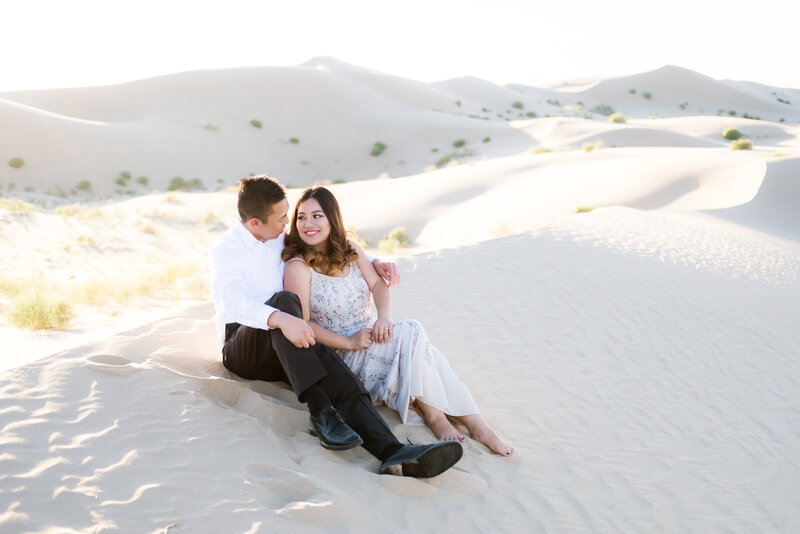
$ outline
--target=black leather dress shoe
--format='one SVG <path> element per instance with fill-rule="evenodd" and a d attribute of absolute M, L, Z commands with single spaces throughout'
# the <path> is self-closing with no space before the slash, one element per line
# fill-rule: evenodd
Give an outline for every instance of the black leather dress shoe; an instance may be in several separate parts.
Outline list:
<path fill-rule="evenodd" d="M 341 414 L 332 406 L 328 406 L 322 410 L 318 416 L 311 416 L 310 421 L 309 432 L 320 439 L 322 446 L 327 449 L 334 450 L 347 450 L 358 446 L 364 443 L 362 439 L 351 427 L 347 425 Z"/>
<path fill-rule="evenodd" d="M 389 474 L 423 478 L 435 477 L 453 466 L 462 456 L 463 450 L 461 445 L 454 441 L 447 441 L 428 445 L 406 445 L 382 463 L 379 470 L 379 474 Z"/>

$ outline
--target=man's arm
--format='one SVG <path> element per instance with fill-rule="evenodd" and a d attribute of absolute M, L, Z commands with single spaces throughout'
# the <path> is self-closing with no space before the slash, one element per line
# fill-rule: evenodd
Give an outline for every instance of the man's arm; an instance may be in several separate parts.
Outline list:
<path fill-rule="evenodd" d="M 396 264 L 392 262 L 383 262 L 378 258 L 373 258 L 366 253 L 354 239 L 350 239 L 349 242 L 360 256 L 367 258 L 373 266 L 378 275 L 383 279 L 385 284 L 389 287 L 399 285 L 400 277 L 396 267 Z"/>
<path fill-rule="evenodd" d="M 269 317 L 268 322 L 270 327 L 276 329 L 280 329 L 284 336 L 297 347 L 302 348 L 308 348 L 315 345 L 315 335 L 313 330 L 309 324 L 304 320 L 276 309 Z"/>

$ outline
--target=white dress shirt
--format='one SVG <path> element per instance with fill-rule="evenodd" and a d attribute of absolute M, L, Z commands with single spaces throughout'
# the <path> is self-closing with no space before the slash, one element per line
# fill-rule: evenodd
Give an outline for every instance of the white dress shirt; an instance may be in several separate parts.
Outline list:
<path fill-rule="evenodd" d="M 234 226 L 227 230 L 209 252 L 209 263 L 211 291 L 215 306 L 215 322 L 218 346 L 221 350 L 224 343 L 225 327 L 226 323 L 238 323 L 246 326 L 269 330 L 268 318 L 276 309 L 265 304 L 276 292 L 283 290 L 284 263 L 281 258 L 281 253 L 284 247 L 284 232 L 278 238 L 261 242 L 250 233 L 241 222 L 237 222 Z"/>

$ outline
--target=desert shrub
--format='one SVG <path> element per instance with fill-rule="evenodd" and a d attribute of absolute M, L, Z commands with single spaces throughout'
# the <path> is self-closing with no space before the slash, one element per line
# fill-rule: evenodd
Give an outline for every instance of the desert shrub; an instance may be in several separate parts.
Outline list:
<path fill-rule="evenodd" d="M 76 187 L 77 190 L 83 192 L 87 192 L 91 190 L 91 184 L 88 180 L 84 180 L 80 182 L 79 182 L 77 186 Z"/>
<path fill-rule="evenodd" d="M 68 216 L 74 216 L 82 213 L 86 211 L 86 207 L 79 204 L 71 204 L 69 205 L 58 206 L 55 211 L 56 214 L 67 217 Z"/>
<path fill-rule="evenodd" d="M 178 175 L 171 180 L 167 190 L 170 191 L 181 191 L 204 190 L 205 187 L 202 181 L 198 178 L 193 178 L 187 181 Z"/>
<path fill-rule="evenodd" d="M 461 100 L 456 100 L 455 103 L 455 105 L 460 107 L 462 104 Z"/>
<path fill-rule="evenodd" d="M 378 156 L 383 153 L 387 146 L 386 144 L 380 141 L 376 141 L 373 146 L 370 153 L 373 156 Z"/>
<path fill-rule="evenodd" d="M 488 136 L 484 138 L 482 142 L 485 143 L 487 143 L 491 141 L 491 137 Z"/>
<path fill-rule="evenodd" d="M 740 139 L 732 141 L 731 148 L 734 150 L 747 150 L 752 149 L 753 144 L 751 140 L 747 139 Z"/>
<path fill-rule="evenodd" d="M 512 103 L 512 107 L 516 109 L 523 109 L 524 107 L 524 103 L 518 100 Z"/>
<path fill-rule="evenodd" d="M 38 292 L 22 295 L 14 299 L 11 304 L 8 316 L 11 323 L 17 327 L 36 330 L 51 329 L 64 329 L 74 317 L 72 308 L 68 302 L 46 296 Z"/>
<path fill-rule="evenodd" d="M 548 153 L 553 151 L 553 149 L 546 147 L 539 145 L 541 146 L 534 147 L 529 150 L 530 153 L 537 154 Z"/>
<path fill-rule="evenodd" d="M 136 180 L 139 184 L 143 186 L 147 186 L 149 182 L 149 178 L 146 176 L 139 176 Z"/>
<path fill-rule="evenodd" d="M 220 127 L 211 123 L 207 123 L 204 127 L 204 129 L 211 131 L 218 131 L 219 128 Z"/>
<path fill-rule="evenodd" d="M 789 105 L 790 103 L 790 101 L 779 97 L 778 99 L 777 97 L 777 101 L 781 103 Z"/>
<path fill-rule="evenodd" d="M 561 107 L 561 104 L 559 100 L 555 99 L 548 99 L 547 102 L 549 104 L 557 107 Z"/>
<path fill-rule="evenodd" d="M 636 93 L 636 89 L 630 89 L 629 92 L 630 94 L 634 94 Z"/>
<path fill-rule="evenodd" d="M 595 208 L 593 207 L 587 206 L 581 205 L 583 206 L 578 206 L 576 209 L 576 213 L 580 214 L 581 213 L 586 213 L 590 212 Z"/>
<path fill-rule="evenodd" d="M 24 164 L 24 159 L 20 157 L 15 157 L 11 159 L 10 159 L 8 163 L 8 165 L 12 167 L 13 168 L 21 168 Z"/>
<path fill-rule="evenodd" d="M 299 139 L 296 137 L 291 137 L 289 140 L 290 143 L 293 144 L 297 144 L 299 143 Z"/>
<path fill-rule="evenodd" d="M 626 119 L 624 115 L 622 113 L 616 112 L 609 117 L 609 121 L 613 123 L 626 123 Z"/>
<path fill-rule="evenodd" d="M 614 109 L 610 106 L 603 104 L 596 106 L 589 111 L 603 115 L 608 116 L 614 114 Z"/>
<path fill-rule="evenodd" d="M 34 211 L 35 207 L 33 204 L 17 198 L 0 198 L 0 208 L 10 212 L 17 213 L 26 213 Z"/>
<path fill-rule="evenodd" d="M 598 140 L 594 142 L 588 142 L 583 144 L 582 149 L 586 152 L 590 152 L 596 149 L 601 149 L 605 147 L 603 140 Z"/>
<path fill-rule="evenodd" d="M 262 122 L 256 119 L 254 119 L 250 121 L 251 126 L 255 127 L 256 128 L 262 128 Z"/>
<path fill-rule="evenodd" d="M 652 96 L 651 92 L 646 91 L 642 93 L 643 97 L 648 100 L 652 98 Z"/>
<path fill-rule="evenodd" d="M 435 166 L 438 168 L 442 167 L 446 165 L 455 157 L 455 153 L 448 153 L 450 154 L 446 154 L 441 157 L 435 162 Z"/>
<path fill-rule="evenodd" d="M 536 112 L 530 111 L 526 113 L 526 116 L 530 118 L 536 118 L 537 116 Z"/>
<path fill-rule="evenodd" d="M 431 152 L 434 153 L 438 152 L 439 149 L 435 147 L 431 149 Z"/>
<path fill-rule="evenodd" d="M 728 128 L 722 132 L 722 136 L 728 140 L 736 140 L 740 139 L 742 134 L 738 129 L 734 128 Z"/>
<path fill-rule="evenodd" d="M 462 139 L 458 139 L 454 141 L 453 140 L 452 146 L 458 148 L 462 147 L 466 144 L 466 140 Z"/>
<path fill-rule="evenodd" d="M 731 116 L 736 116 L 737 112 L 734 110 L 729 110 L 728 113 Z"/>
<path fill-rule="evenodd" d="M 408 236 L 404 227 L 397 227 L 388 233 L 384 238 L 379 241 L 378 247 L 385 252 L 390 253 L 397 248 L 405 248 L 409 247 L 410 243 Z"/>

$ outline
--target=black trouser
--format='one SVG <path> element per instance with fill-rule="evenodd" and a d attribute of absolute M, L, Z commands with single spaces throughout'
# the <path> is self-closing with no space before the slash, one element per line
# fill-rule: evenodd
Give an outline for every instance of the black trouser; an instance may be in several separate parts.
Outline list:
<path fill-rule="evenodd" d="M 279 329 L 263 330 L 233 323 L 226 325 L 225 342 L 222 350 L 224 367 L 244 379 L 288 382 L 298 397 L 310 386 L 318 383 L 335 408 L 342 413 L 346 421 L 362 438 L 364 448 L 381 460 L 390 445 L 400 444 L 385 422 L 375 409 L 367 392 L 359 380 L 332 349 L 319 344 L 307 349 L 297 347 L 286 338 Z M 297 317 L 302 317 L 302 309 L 298 298 L 293 292 L 282 291 L 275 294 L 266 304 Z"/>

